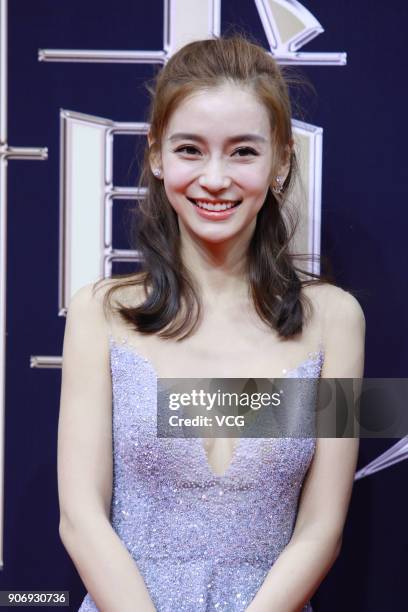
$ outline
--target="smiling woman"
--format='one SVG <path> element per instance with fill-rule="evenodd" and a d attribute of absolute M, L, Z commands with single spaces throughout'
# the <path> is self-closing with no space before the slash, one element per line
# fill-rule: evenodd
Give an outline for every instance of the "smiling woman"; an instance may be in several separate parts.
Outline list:
<path fill-rule="evenodd" d="M 199 239 L 218 243 L 223 241 L 227 250 L 226 241 L 233 240 L 238 233 L 242 234 L 244 228 L 248 240 L 253 233 L 257 215 L 265 200 L 270 182 L 270 175 L 273 157 L 272 138 L 264 136 L 270 133 L 269 117 L 264 105 L 254 96 L 250 88 L 246 90 L 232 83 L 226 83 L 207 91 L 198 91 L 184 99 L 173 113 L 162 137 L 160 161 L 154 160 L 152 164 L 162 166 L 166 192 L 170 202 L 178 216 L 181 231 L 189 230 L 195 234 L 195 240 Z M 201 134 L 192 132 L 197 125 L 205 126 Z M 278 174 L 288 173 L 288 166 L 279 168 Z M 245 126 L 246 132 L 241 134 L 236 131 L 239 126 Z M 186 199 L 194 205 L 196 209 L 186 206 Z M 211 223 L 202 223 L 201 219 L 208 219 Z M 228 223 L 213 223 L 227 219 Z"/>
<path fill-rule="evenodd" d="M 310 378 L 316 386 L 320 377 L 359 378 L 363 375 L 365 325 L 362 310 L 353 296 L 325 280 L 296 267 L 290 247 L 291 232 L 282 215 L 296 170 L 288 87 L 278 65 L 265 50 L 240 36 L 192 42 L 179 50 L 159 73 L 151 91 L 150 125 L 140 186 L 147 187 L 147 196 L 139 205 L 133 247 L 143 252 L 143 271 L 80 288 L 69 304 L 64 343 L 58 454 L 58 474 L 61 514 L 60 535 L 89 591 L 79 610 L 186 612 L 213 611 L 244 612 L 291 612 L 312 609 L 309 601 L 337 557 L 350 498 L 358 448 L 356 439 L 274 438 L 165 439 L 157 436 L 157 384 L 159 378 Z M 290 410 L 302 416 L 314 408 L 313 399 L 301 393 L 291 400 Z"/>
<path fill-rule="evenodd" d="M 141 304 L 121 307 L 121 317 L 142 332 L 157 333 L 163 338 L 185 338 L 193 330 L 200 316 L 201 302 L 197 284 L 187 264 L 194 256 L 190 246 L 205 241 L 205 251 L 220 262 L 227 258 L 246 267 L 246 284 L 259 317 L 283 338 L 301 333 L 305 308 L 312 307 L 302 286 L 321 283 L 323 279 L 295 266 L 288 246 L 296 228 L 287 226 L 291 215 L 287 212 L 285 223 L 282 212 L 297 170 L 291 123 L 291 108 L 287 84 L 274 60 L 261 48 L 239 35 L 224 39 L 199 41 L 186 46 L 171 58 L 149 89 L 152 101 L 148 119 L 150 127 L 140 183 L 140 187 L 147 187 L 150 196 L 139 204 L 138 224 L 135 228 L 134 246 L 141 251 L 145 264 L 143 274 L 127 276 L 108 291 L 106 301 L 122 287 L 143 284 L 146 296 Z M 160 298 L 165 291 L 166 303 Z M 213 265 L 213 280 L 217 267 Z"/>

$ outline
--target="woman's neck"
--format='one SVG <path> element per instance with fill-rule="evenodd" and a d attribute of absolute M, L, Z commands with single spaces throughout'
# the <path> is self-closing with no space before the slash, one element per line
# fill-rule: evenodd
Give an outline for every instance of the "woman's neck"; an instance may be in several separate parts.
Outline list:
<path fill-rule="evenodd" d="M 197 237 L 193 237 L 183 232 L 181 236 L 181 254 L 182 260 L 199 290 L 204 305 L 216 302 L 220 305 L 248 299 L 247 256 L 249 239 L 244 240 L 241 234 L 238 239 L 221 242 L 213 242 L 201 240 Z"/>

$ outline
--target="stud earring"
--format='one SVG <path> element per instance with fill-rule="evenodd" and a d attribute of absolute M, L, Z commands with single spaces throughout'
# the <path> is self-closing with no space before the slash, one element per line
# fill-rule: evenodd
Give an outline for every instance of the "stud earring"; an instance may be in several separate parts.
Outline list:
<path fill-rule="evenodd" d="M 160 169 L 157 168 L 153 170 L 153 173 L 155 177 L 160 177 L 161 173 Z"/>
<path fill-rule="evenodd" d="M 283 191 L 283 187 L 284 177 L 279 175 L 275 177 L 275 178 L 277 185 L 273 187 L 272 188 L 273 192 L 277 194 L 279 194 Z"/>

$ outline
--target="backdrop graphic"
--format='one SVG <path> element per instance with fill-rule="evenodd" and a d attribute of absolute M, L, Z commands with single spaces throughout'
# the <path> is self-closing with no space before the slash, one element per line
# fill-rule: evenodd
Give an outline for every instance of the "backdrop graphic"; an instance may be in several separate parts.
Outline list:
<path fill-rule="evenodd" d="M 99 276 L 124 271 L 139 258 L 126 244 L 126 212 L 144 195 L 135 188 L 138 174 L 137 142 L 144 138 L 147 126 L 143 122 L 147 100 L 144 83 L 167 57 L 188 40 L 206 37 L 225 31 L 229 25 L 238 25 L 253 35 L 283 64 L 300 64 L 317 89 L 317 98 L 307 100 L 308 115 L 296 121 L 297 140 L 305 161 L 303 171 L 306 196 L 300 240 L 305 247 L 330 256 L 339 283 L 357 293 L 367 318 L 366 377 L 404 377 L 407 371 L 406 264 L 407 191 L 404 161 L 404 82 L 401 76 L 406 70 L 404 19 L 408 14 L 405 3 L 320 1 L 299 3 L 292 0 L 164 0 L 155 0 L 147 4 L 128 0 L 55 3 L 50 0 L 10 0 L 1 0 L 0 93 L 0 395 L 2 450 L 2 570 L 0 589 L 71 590 L 71 609 L 76 610 L 85 590 L 59 540 L 56 477 L 56 445 L 62 340 L 66 302 L 75 289 Z M 313 601 L 315 610 L 363 610 L 404 609 L 403 565 L 407 549 L 405 525 L 406 509 L 407 440 L 362 440 L 356 482 L 341 555 Z"/>

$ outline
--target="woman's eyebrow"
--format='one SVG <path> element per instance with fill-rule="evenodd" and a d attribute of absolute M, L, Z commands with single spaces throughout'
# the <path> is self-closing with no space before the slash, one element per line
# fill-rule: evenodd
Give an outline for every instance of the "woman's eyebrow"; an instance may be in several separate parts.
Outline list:
<path fill-rule="evenodd" d="M 233 143 L 244 141 L 259 142 L 267 142 L 267 139 L 260 135 L 256 134 L 247 133 L 234 136 L 227 139 L 228 142 Z M 183 133 L 179 132 L 174 134 L 168 138 L 169 141 L 182 140 L 191 140 L 199 142 L 205 142 L 205 138 L 199 135 L 190 133 Z"/>

